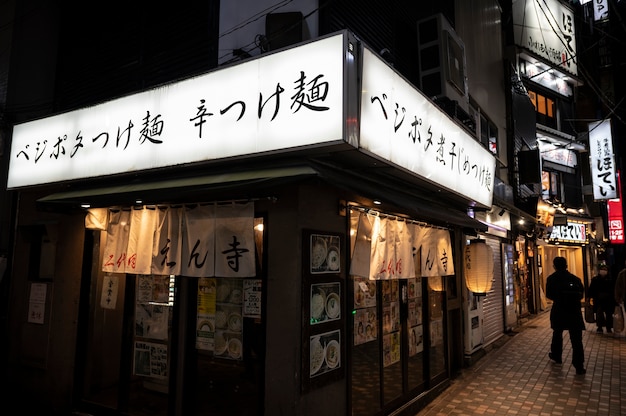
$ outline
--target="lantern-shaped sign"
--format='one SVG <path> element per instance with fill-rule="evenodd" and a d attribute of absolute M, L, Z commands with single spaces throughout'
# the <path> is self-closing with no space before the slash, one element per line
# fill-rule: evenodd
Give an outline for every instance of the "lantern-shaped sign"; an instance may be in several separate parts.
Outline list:
<path fill-rule="evenodd" d="M 465 247 L 464 262 L 464 266 L 466 285 L 468 289 L 478 296 L 485 296 L 492 286 L 494 261 L 493 256 L 493 252 L 490 246 L 483 240 L 473 240 Z"/>

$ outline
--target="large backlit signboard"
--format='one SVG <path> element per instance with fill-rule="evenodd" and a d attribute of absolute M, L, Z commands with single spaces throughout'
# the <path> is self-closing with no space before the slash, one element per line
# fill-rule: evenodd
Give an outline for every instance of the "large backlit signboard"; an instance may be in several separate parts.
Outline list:
<path fill-rule="evenodd" d="M 299 47 L 268 55 L 196 77 L 86 108 L 14 126 L 7 188 L 12 188 L 130 172 L 267 152 L 283 151 L 296 148 L 343 141 L 346 121 L 344 80 L 346 56 L 346 34 L 340 33 Z"/>
<path fill-rule="evenodd" d="M 605 200 L 617 198 L 616 169 L 614 159 L 610 119 L 601 121 L 589 123 L 589 139 L 590 165 L 592 177 L 593 193 L 595 200 Z"/>
<path fill-rule="evenodd" d="M 464 196 L 482 206 L 491 207 L 494 187 L 496 161 L 494 155 L 486 149 L 460 126 L 370 50 L 364 48 L 361 107 L 360 145 L 361 149 L 460 195 Z"/>
<path fill-rule="evenodd" d="M 577 75 L 576 39 L 574 12 L 557 0 L 513 0 L 513 13 L 515 44 L 552 63 L 573 75 Z"/>

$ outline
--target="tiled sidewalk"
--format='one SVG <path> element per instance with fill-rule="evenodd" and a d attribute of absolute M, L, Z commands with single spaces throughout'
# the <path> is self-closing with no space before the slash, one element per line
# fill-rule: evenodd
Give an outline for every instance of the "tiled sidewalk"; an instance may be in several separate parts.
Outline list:
<path fill-rule="evenodd" d="M 568 334 L 564 332 L 563 365 L 554 364 L 548 357 L 552 331 L 549 326 L 549 311 L 532 318 L 520 328 L 518 333 L 500 347 L 495 348 L 472 367 L 464 370 L 460 376 L 453 380 L 450 387 L 415 416 L 443 416 L 447 415 L 464 416 L 470 415 L 563 416 L 585 415 L 604 416 L 626 415 L 626 337 L 617 338 L 611 334 L 597 334 L 595 324 L 587 324 L 587 329 L 583 334 L 587 374 L 577 375 L 571 363 L 571 349 Z"/>

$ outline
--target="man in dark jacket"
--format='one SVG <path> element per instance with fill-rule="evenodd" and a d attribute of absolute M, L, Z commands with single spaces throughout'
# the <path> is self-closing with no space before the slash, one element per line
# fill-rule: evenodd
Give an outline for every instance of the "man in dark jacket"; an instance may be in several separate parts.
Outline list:
<path fill-rule="evenodd" d="M 553 301 L 550 318 L 553 333 L 549 358 L 558 364 L 562 364 L 563 336 L 563 331 L 568 329 L 572 350 L 572 364 L 576 369 L 576 374 L 581 375 L 586 373 L 584 366 L 584 352 L 582 340 L 582 332 L 585 328 L 581 307 L 581 300 L 584 294 L 584 287 L 580 279 L 567 270 L 567 260 L 563 257 L 555 257 L 553 261 L 555 272 L 548 277 L 546 283 L 546 296 Z"/>

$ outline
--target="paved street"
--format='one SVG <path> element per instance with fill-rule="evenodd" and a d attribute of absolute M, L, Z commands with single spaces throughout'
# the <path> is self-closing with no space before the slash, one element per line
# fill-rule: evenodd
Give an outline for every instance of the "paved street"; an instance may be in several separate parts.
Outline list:
<path fill-rule="evenodd" d="M 626 337 L 619 338 L 609 334 L 597 334 L 595 324 L 588 324 L 583 336 L 587 374 L 577 375 L 571 363 L 571 349 L 567 332 L 564 333 L 563 365 L 554 364 L 548 357 L 551 334 L 549 323 L 549 311 L 529 319 L 509 340 L 491 351 L 471 368 L 465 369 L 445 392 L 415 416 L 473 415 L 562 416 L 586 415 L 609 416 L 626 415 Z"/>

